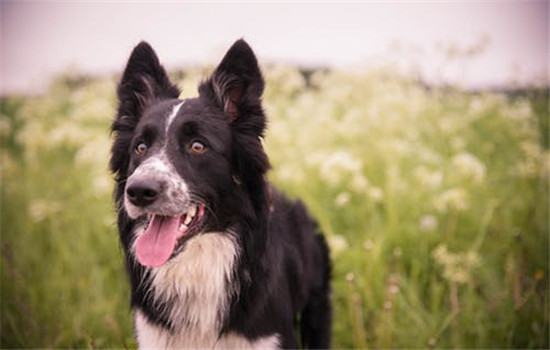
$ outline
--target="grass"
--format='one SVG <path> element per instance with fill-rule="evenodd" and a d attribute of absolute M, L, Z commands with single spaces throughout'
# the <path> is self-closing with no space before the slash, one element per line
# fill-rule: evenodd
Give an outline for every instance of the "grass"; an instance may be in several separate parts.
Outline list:
<path fill-rule="evenodd" d="M 268 86 L 264 100 L 270 123 L 265 145 L 274 166 L 269 178 L 291 196 L 303 199 L 319 222 L 330 244 L 333 262 L 334 348 L 549 348 L 549 320 L 549 209 L 548 88 L 525 90 L 510 94 L 492 92 L 470 93 L 454 89 L 427 89 L 386 69 L 366 72 L 320 71 L 304 75 L 294 68 L 274 66 L 265 69 Z M 111 200 L 112 179 L 107 170 L 109 151 L 109 124 L 114 114 L 114 79 L 67 76 L 54 80 L 45 95 L 2 97 L 0 122 L 1 190 L 1 348 L 135 348 L 127 286 Z M 177 75 L 189 96 L 202 70 Z"/>

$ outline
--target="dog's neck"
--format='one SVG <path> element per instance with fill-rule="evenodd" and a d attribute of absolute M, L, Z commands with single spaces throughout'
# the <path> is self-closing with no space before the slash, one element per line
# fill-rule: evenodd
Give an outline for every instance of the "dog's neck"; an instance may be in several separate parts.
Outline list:
<path fill-rule="evenodd" d="M 192 330 L 194 334 L 205 336 L 219 333 L 229 310 L 231 298 L 238 294 L 240 286 L 233 275 L 236 262 L 241 252 L 234 235 L 230 232 L 203 233 L 189 240 L 181 253 L 161 267 L 151 268 L 150 280 L 154 291 L 152 297 L 157 301 L 163 304 L 169 305 L 170 313 L 166 316 L 173 331 L 177 333 L 186 330 Z"/>

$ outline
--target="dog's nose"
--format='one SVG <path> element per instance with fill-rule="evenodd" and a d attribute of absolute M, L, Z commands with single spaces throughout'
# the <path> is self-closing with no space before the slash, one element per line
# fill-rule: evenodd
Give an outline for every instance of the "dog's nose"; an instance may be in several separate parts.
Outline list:
<path fill-rule="evenodd" d="M 139 181 L 135 181 L 130 184 L 129 185 L 126 190 L 126 194 L 131 203 L 135 205 L 140 207 L 144 207 L 153 203 L 158 197 L 161 191 L 161 186 L 160 182 L 151 180 L 143 180 Z"/>

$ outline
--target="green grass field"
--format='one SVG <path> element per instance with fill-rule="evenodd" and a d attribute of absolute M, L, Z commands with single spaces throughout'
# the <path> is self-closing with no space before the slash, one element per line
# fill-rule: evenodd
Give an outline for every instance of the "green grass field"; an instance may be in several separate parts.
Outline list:
<path fill-rule="evenodd" d="M 319 222 L 331 246 L 333 265 L 333 347 L 338 348 L 549 348 L 549 176 L 550 172 L 548 88 L 524 90 L 513 93 L 470 93 L 453 89 L 430 89 L 385 69 L 364 72 L 320 71 L 305 75 L 290 67 L 265 67 L 268 88 L 263 99 L 270 122 L 265 145 L 274 166 L 269 178 L 290 196 L 303 199 Z M 107 170 L 110 142 L 109 125 L 115 111 L 115 79 L 67 76 L 56 79 L 44 95 L 3 97 L 1 101 L 0 131 L 1 199 L 1 348 L 135 348 L 128 291 L 111 198 L 113 180 Z M 185 89 L 184 96 L 195 95 L 197 80 L 206 73 L 199 69 L 173 75 Z"/>

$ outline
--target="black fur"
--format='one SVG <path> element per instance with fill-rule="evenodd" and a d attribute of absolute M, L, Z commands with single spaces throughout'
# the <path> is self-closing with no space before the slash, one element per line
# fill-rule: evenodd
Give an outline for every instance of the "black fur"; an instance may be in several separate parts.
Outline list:
<path fill-rule="evenodd" d="M 328 250 L 322 235 L 302 204 L 288 200 L 266 182 L 266 173 L 271 167 L 261 142 L 266 126 L 266 120 L 261 103 L 264 81 L 253 52 L 243 40 L 238 40 L 229 50 L 210 78 L 200 84 L 198 98 L 186 100 L 178 115 L 176 128 L 180 139 L 170 140 L 175 145 L 167 151 L 172 164 L 194 194 L 207 204 L 209 214 L 203 232 L 225 232 L 229 227 L 234 228 L 241 252 L 233 274 L 240 284 L 240 293 L 233 297 L 228 314 L 224 315 L 221 333 L 232 332 L 243 335 L 251 340 L 275 333 L 279 335 L 282 347 L 328 348 L 330 343 L 331 308 L 330 303 L 330 266 Z M 119 104 L 117 114 L 112 126 L 114 137 L 110 162 L 111 171 L 115 174 L 116 184 L 114 195 L 118 211 L 118 225 L 131 285 L 131 305 L 145 314 L 150 321 L 167 329 L 174 329 L 166 309 L 172 306 L 166 301 L 152 300 L 150 290 L 149 270 L 138 263 L 130 248 L 134 238 L 133 229 L 140 219 L 131 220 L 123 205 L 126 181 L 142 160 L 133 152 L 136 142 L 145 138 L 152 148 L 159 137 L 156 130 L 161 128 L 159 115 L 163 115 L 176 103 L 180 91 L 169 79 L 152 48 L 143 41 L 132 52 L 117 90 Z M 184 152 L 191 139 L 204 139 L 209 151 L 200 156 L 190 155 Z M 299 328 L 302 341 L 297 335 Z"/>

